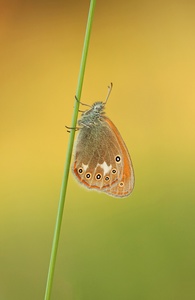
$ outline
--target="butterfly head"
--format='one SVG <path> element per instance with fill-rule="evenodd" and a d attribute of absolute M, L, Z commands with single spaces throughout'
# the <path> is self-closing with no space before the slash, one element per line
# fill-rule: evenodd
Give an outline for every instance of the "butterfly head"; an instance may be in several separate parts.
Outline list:
<path fill-rule="evenodd" d="M 104 112 L 105 103 L 101 102 L 95 102 L 91 107 L 90 109 L 82 113 L 81 118 L 78 122 L 79 125 L 89 126 L 94 125 L 97 121 L 101 119 L 101 115 L 104 114 L 103 110 Z"/>
<path fill-rule="evenodd" d="M 105 106 L 106 104 L 113 86 L 112 83 L 111 84 L 108 88 L 108 93 L 105 102 L 99 101 L 95 102 L 91 107 L 90 105 L 90 109 L 82 113 L 81 118 L 78 122 L 79 125 L 89 126 L 89 127 L 94 125 L 99 121 L 101 121 L 101 117 L 104 113 Z"/>
<path fill-rule="evenodd" d="M 91 109 L 94 114 L 101 114 L 103 111 L 105 107 L 105 103 L 100 101 L 98 102 L 96 102 L 93 104 Z"/>

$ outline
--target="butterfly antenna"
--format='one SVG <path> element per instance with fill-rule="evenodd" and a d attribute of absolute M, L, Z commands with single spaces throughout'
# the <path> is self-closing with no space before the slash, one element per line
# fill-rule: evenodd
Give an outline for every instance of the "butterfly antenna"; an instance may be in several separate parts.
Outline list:
<path fill-rule="evenodd" d="M 109 97 L 112 90 L 113 84 L 111 81 L 110 86 L 108 86 L 108 91 L 105 102 L 103 103 L 106 104 L 107 102 Z"/>
<path fill-rule="evenodd" d="M 80 104 L 85 106 L 92 107 L 90 105 L 83 103 L 78 99 L 76 95 L 75 96 L 76 101 L 80 103 Z"/>

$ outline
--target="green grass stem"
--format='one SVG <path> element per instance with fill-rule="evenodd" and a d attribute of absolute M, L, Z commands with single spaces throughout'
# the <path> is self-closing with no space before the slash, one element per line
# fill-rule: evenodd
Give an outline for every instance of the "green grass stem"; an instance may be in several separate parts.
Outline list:
<path fill-rule="evenodd" d="M 64 170 L 64 174 L 63 176 L 60 196 L 58 209 L 55 227 L 52 246 L 49 265 L 47 280 L 46 284 L 45 295 L 44 300 L 50 300 L 53 281 L 57 252 L 59 241 L 60 232 L 63 214 L 66 193 L 71 159 L 75 134 L 75 130 L 71 130 L 69 140 Z M 90 0 L 90 6 L 88 15 L 88 19 L 86 29 L 82 54 L 78 79 L 76 94 L 77 99 L 80 99 L 84 77 L 86 62 L 89 44 L 90 36 L 92 25 L 95 6 L 96 0 Z M 77 123 L 79 104 L 75 99 L 74 109 L 72 119 L 71 127 L 75 128 Z"/>

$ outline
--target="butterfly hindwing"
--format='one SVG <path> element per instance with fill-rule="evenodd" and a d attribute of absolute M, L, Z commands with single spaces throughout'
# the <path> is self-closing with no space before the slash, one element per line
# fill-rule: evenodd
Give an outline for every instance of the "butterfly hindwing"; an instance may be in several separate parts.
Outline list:
<path fill-rule="evenodd" d="M 109 189 L 117 183 L 122 175 L 123 166 L 116 161 L 117 158 L 113 157 L 115 152 L 120 158 L 122 154 L 116 139 L 113 133 L 110 129 L 107 123 L 101 120 L 101 126 L 96 126 L 92 128 L 84 127 L 80 130 L 76 143 L 75 151 L 74 155 L 75 159 L 73 169 L 73 171 L 77 179 L 87 187 L 93 189 L 105 190 L 109 188 Z"/>

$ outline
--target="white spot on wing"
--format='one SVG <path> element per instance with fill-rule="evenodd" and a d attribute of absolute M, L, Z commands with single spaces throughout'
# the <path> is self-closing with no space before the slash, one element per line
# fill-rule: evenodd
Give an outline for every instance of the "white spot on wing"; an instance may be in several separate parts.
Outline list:
<path fill-rule="evenodd" d="M 84 171 L 86 171 L 88 167 L 89 166 L 82 163 L 82 167 Z"/>
<path fill-rule="evenodd" d="M 97 164 L 97 166 L 100 166 L 104 171 L 104 176 L 108 173 L 109 173 L 112 167 L 112 165 L 108 166 L 106 162 L 105 161 L 101 164 Z"/>

